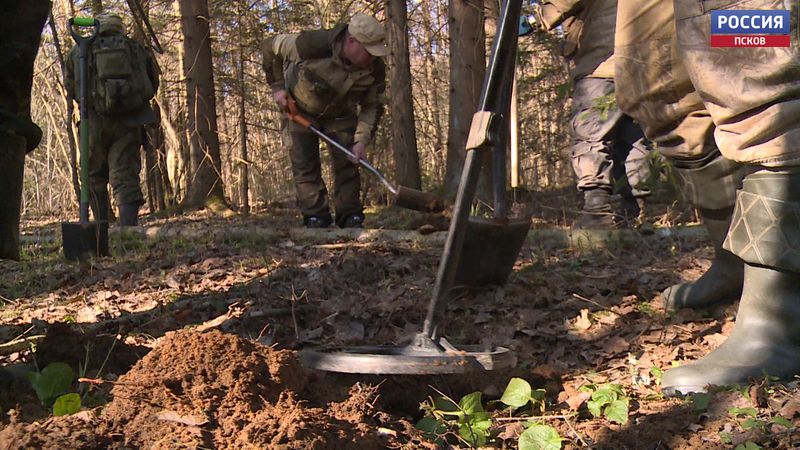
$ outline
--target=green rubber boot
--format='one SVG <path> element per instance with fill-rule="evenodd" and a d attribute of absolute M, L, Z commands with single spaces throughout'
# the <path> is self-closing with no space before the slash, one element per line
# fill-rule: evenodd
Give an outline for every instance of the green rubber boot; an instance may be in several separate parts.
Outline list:
<path fill-rule="evenodd" d="M 739 193 L 732 223 L 724 247 L 745 260 L 744 285 L 734 329 L 729 338 L 718 348 L 696 362 L 667 371 L 662 378 L 662 390 L 667 396 L 703 392 L 711 385 L 718 386 L 745 383 L 750 379 L 768 375 L 786 379 L 800 372 L 800 307 L 800 197 L 800 172 L 761 170 L 745 178 L 743 188 Z"/>
<path fill-rule="evenodd" d="M 723 243 L 730 224 L 736 198 L 736 190 L 740 187 L 744 171 L 743 166 L 726 159 L 716 150 L 703 159 L 695 161 L 673 161 L 674 171 L 678 177 L 685 198 L 699 210 L 715 250 L 715 254 L 709 269 L 696 281 L 676 284 L 661 293 L 664 308 L 672 311 L 684 308 L 703 308 L 716 303 L 733 303 L 740 297 L 742 289 L 744 266 L 739 258 L 723 248 Z"/>
<path fill-rule="evenodd" d="M 718 214 L 712 214 L 712 212 L 701 213 L 703 217 L 703 221 L 713 245 L 715 254 L 710 267 L 700 278 L 695 281 L 673 285 L 661 293 L 662 297 L 664 308 L 673 312 L 682 308 L 703 308 L 716 303 L 732 303 L 741 297 L 743 283 L 744 265 L 742 260 L 727 250 L 723 249 L 723 243 L 727 234 L 731 219 L 732 210 Z"/>

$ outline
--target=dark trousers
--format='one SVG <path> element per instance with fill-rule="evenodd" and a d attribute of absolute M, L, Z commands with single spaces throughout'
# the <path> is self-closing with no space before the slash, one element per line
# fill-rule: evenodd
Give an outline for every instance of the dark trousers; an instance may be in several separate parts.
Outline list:
<path fill-rule="evenodd" d="M 626 175 L 628 183 L 617 188 L 623 194 L 629 193 L 636 197 L 643 197 L 650 194 L 650 190 L 646 183 L 650 176 L 649 154 L 651 149 L 644 137 L 642 130 L 631 118 L 620 111 L 614 100 L 614 80 L 598 78 L 583 78 L 576 82 L 573 98 L 571 131 L 572 135 L 572 165 L 578 179 L 577 186 L 579 190 L 605 189 L 611 192 L 616 185 L 616 181 Z"/>
<path fill-rule="evenodd" d="M 305 218 L 312 216 L 325 216 L 331 214 L 327 188 L 323 180 L 320 155 L 320 140 L 317 135 L 291 122 L 285 121 L 282 131 L 283 144 L 290 156 L 298 206 Z M 331 171 L 333 178 L 333 207 L 336 214 L 336 221 L 339 225 L 350 215 L 363 212 L 360 196 L 360 177 L 358 166 L 353 164 L 343 153 L 334 148 L 329 148 L 331 159 Z M 352 146 L 355 129 L 342 130 L 326 133 L 347 148 Z"/>

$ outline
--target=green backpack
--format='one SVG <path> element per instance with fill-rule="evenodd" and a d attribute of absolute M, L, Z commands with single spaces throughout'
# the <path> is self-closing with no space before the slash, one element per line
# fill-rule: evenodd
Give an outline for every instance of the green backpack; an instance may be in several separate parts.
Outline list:
<path fill-rule="evenodd" d="M 96 112 L 110 116 L 126 115 L 139 112 L 149 105 L 149 100 L 153 98 L 155 91 L 147 72 L 147 57 L 144 49 L 130 39 L 117 32 L 100 36 L 94 41 L 90 58 L 90 72 L 92 77 L 91 98 L 92 105 Z"/>

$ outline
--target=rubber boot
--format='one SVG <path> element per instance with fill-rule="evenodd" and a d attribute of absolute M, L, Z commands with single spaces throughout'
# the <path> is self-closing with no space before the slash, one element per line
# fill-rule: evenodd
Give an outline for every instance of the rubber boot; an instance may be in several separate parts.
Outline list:
<path fill-rule="evenodd" d="M 743 260 L 723 248 L 723 243 L 727 234 L 731 219 L 732 211 L 723 213 L 715 215 L 710 212 L 701 213 L 705 225 L 714 248 L 714 256 L 710 267 L 697 281 L 677 284 L 668 288 L 661 294 L 664 308 L 671 311 L 683 308 L 703 308 L 716 303 L 732 303 L 739 299 L 742 291 L 744 268 Z"/>
<path fill-rule="evenodd" d="M 694 363 L 666 371 L 662 379 L 662 391 L 667 395 L 687 394 L 707 391 L 707 387 L 746 383 L 749 379 L 768 375 L 785 379 L 800 373 L 800 300 L 800 184 L 800 172 L 777 172 L 762 170 L 746 177 L 742 191 L 738 193 L 735 213 L 724 247 L 745 260 L 743 291 L 734 329 L 729 337 L 720 347 Z"/>
<path fill-rule="evenodd" d="M 573 228 L 580 229 L 615 229 L 614 216 L 611 205 L 610 192 L 604 189 L 593 189 L 584 191 L 584 205 L 581 213 L 574 223 Z"/>
<path fill-rule="evenodd" d="M 119 226 L 137 226 L 138 222 L 139 204 L 133 203 L 126 203 L 124 204 L 120 204 L 119 209 Z"/>
<path fill-rule="evenodd" d="M 26 139 L 21 136 L 8 134 L 0 130 L 0 151 L 4 152 L 0 163 L 0 191 L 3 195 L 3 201 L 0 205 L 0 259 L 20 260 L 20 219 L 23 185 L 23 176 L 26 146 Z"/>
<path fill-rule="evenodd" d="M 725 158 L 716 150 L 700 160 L 690 161 L 671 161 L 684 195 L 689 202 L 699 210 L 714 247 L 715 253 L 710 267 L 698 280 L 688 283 L 681 283 L 667 288 L 661 295 L 664 307 L 668 310 L 676 310 L 682 308 L 703 308 L 716 303 L 734 303 L 741 294 L 743 279 L 743 262 L 731 253 L 723 250 L 722 245 L 728 230 L 736 198 L 736 190 L 740 187 L 744 173 L 744 167 Z"/>

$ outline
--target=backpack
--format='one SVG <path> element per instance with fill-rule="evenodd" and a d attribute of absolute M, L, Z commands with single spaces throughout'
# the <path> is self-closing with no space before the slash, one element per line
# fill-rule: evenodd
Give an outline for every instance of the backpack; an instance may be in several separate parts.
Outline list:
<path fill-rule="evenodd" d="M 91 102 L 94 109 L 97 113 L 113 116 L 126 115 L 136 113 L 149 106 L 149 100 L 153 98 L 155 91 L 147 72 L 147 56 L 144 49 L 127 37 L 118 33 L 110 33 L 97 37 L 93 44 L 90 59 L 91 89 L 90 87 Z"/>

